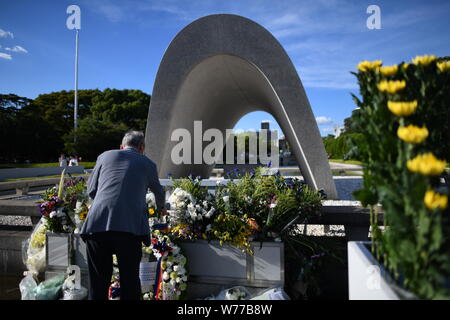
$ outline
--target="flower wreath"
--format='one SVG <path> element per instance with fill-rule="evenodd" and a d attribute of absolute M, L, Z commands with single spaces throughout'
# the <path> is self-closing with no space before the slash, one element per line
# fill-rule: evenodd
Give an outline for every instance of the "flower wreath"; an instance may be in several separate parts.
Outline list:
<path fill-rule="evenodd" d="M 150 247 L 143 249 L 148 253 L 152 253 L 157 259 L 157 266 L 155 284 L 153 294 L 144 294 L 144 300 L 178 300 L 187 288 L 187 275 L 186 264 L 187 260 L 185 256 L 181 253 L 181 249 L 165 234 L 159 230 L 154 230 L 152 236 Z"/>

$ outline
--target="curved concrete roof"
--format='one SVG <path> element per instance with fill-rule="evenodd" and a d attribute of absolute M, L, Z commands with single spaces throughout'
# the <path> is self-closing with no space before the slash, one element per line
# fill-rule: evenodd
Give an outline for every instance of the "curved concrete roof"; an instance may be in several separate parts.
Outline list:
<path fill-rule="evenodd" d="M 170 173 L 175 177 L 186 176 L 192 174 L 208 177 L 213 167 L 205 164 L 197 165 L 174 165 L 171 160 L 171 150 L 179 142 L 170 142 L 171 134 L 176 128 L 186 128 L 193 134 L 193 121 L 202 119 L 203 129 L 216 128 L 225 133 L 225 129 L 232 129 L 239 119 L 249 112 L 260 110 L 272 114 L 282 129 L 292 148 L 306 182 L 315 189 L 324 189 L 330 199 L 338 198 L 320 133 L 305 92 L 295 68 L 290 59 L 278 41 L 262 26 L 244 17 L 226 14 L 207 16 L 194 21 L 177 34 L 167 49 L 161 62 L 154 85 L 148 116 L 146 132 L 146 154 L 158 164 L 159 177 L 164 178 Z"/>

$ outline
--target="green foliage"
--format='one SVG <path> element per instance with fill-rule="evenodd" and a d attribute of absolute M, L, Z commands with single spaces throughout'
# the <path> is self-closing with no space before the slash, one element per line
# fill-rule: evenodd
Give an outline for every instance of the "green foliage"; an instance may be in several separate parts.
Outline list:
<path fill-rule="evenodd" d="M 241 176 L 239 180 L 232 180 L 225 186 L 219 186 L 216 190 L 216 207 L 223 212 L 230 212 L 238 216 L 247 216 L 256 220 L 257 224 L 261 227 L 261 231 L 258 237 L 265 237 L 268 232 L 280 233 L 282 231 L 287 232 L 289 224 L 296 219 L 304 221 L 311 215 L 317 215 L 320 211 L 321 206 L 322 194 L 316 191 L 311 190 L 305 183 L 297 179 L 285 178 L 279 175 L 271 176 L 263 175 L 263 169 L 259 168 L 252 174 L 247 173 Z"/>
<path fill-rule="evenodd" d="M 362 135 L 359 133 L 349 133 L 345 132 L 337 138 L 331 135 L 327 137 L 323 140 L 326 151 L 332 158 L 341 159 L 352 159 L 357 160 L 358 158 L 357 152 L 353 147 L 358 146 L 362 143 Z"/>
<path fill-rule="evenodd" d="M 122 138 L 126 131 L 133 129 L 144 131 L 145 127 L 150 100 L 150 96 L 138 90 L 126 90 L 107 89 L 92 98 L 92 104 L 89 114 L 79 122 L 79 127 L 76 133 L 76 142 L 73 143 L 75 132 L 72 130 L 64 136 L 65 148 L 69 153 L 76 153 L 82 155 L 85 159 L 94 160 L 101 153 L 107 150 L 119 148 Z"/>
<path fill-rule="evenodd" d="M 28 164 L 26 163 L 14 164 L 12 163 L 0 164 L 0 169 L 5 168 L 35 168 L 52 167 L 59 166 L 59 162 L 52 162 L 50 163 L 32 163 Z M 84 167 L 86 169 L 90 169 L 94 168 L 95 164 L 95 162 L 79 162 L 79 165 Z"/>
<path fill-rule="evenodd" d="M 81 155 L 85 159 L 95 160 L 99 154 L 105 151 L 113 149 L 119 149 L 121 141 L 125 132 L 130 129 L 124 124 L 116 124 L 105 121 L 96 120 L 91 117 L 87 117 L 79 122 L 79 126 L 76 134 L 77 140 L 73 142 L 74 131 L 73 130 L 68 134 L 64 136 L 65 144 L 65 149 L 70 153 L 75 153 Z"/>
<path fill-rule="evenodd" d="M 62 153 L 76 154 L 86 160 L 95 160 L 98 155 L 108 149 L 118 148 L 124 133 L 130 129 L 144 130 L 150 101 L 150 96 L 139 90 L 125 90 L 107 89 L 103 91 L 97 90 L 78 90 L 78 96 L 79 106 L 78 111 L 79 123 L 76 143 L 74 143 L 73 121 L 74 111 L 74 91 L 64 91 L 42 94 L 33 100 L 13 95 L 0 95 L 0 132 L 3 138 L 0 147 L 2 151 L 0 162 L 23 162 L 28 159 L 32 162 L 53 161 Z"/>
<path fill-rule="evenodd" d="M 179 188 L 184 190 L 188 192 L 198 201 L 203 201 L 207 198 L 208 194 L 208 188 L 206 187 L 201 186 L 201 182 L 200 177 L 192 178 L 194 177 L 190 176 L 186 178 L 174 179 L 171 178 L 173 182 L 173 189 Z"/>
<path fill-rule="evenodd" d="M 439 158 L 449 161 L 450 143 L 450 110 L 448 106 L 450 102 L 450 71 L 439 71 L 435 60 L 427 65 L 418 64 L 398 65 L 398 70 L 391 75 L 383 75 L 378 68 L 354 73 L 358 80 L 362 100 L 353 95 L 354 101 L 360 109 L 352 119 L 352 126 L 361 134 L 358 146 L 358 155 L 364 164 L 364 173 L 363 188 L 355 193 L 355 197 L 365 206 L 381 203 L 385 214 L 384 219 L 387 228 L 383 231 L 377 227 L 376 214 L 372 214 L 372 228 L 374 245 L 373 250 L 378 259 L 382 261 L 401 285 L 421 298 L 450 297 L 450 291 L 444 284 L 450 277 L 450 230 L 449 209 L 430 209 L 423 203 L 426 190 L 434 190 L 448 195 L 448 189 L 439 189 L 439 176 L 428 176 L 409 171 L 407 161 L 422 153 L 431 152 Z M 397 136 L 397 129 L 406 125 L 425 126 L 430 133 L 426 140 L 418 144 L 407 143 Z M 388 101 L 414 101 L 418 101 L 418 107 L 412 115 L 400 117 L 391 112 L 387 106 Z M 382 92 L 376 85 L 384 80 L 405 80 L 406 87 L 393 93 Z"/>

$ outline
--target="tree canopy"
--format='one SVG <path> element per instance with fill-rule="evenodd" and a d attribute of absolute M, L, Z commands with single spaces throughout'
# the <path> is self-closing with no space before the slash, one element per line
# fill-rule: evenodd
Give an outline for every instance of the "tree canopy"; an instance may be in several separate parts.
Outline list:
<path fill-rule="evenodd" d="M 73 126 L 74 114 L 74 91 L 62 91 L 43 94 L 34 99 L 30 99 L 12 94 L 0 94 L 0 132 L 3 138 L 0 144 L 2 151 L 0 158 L 0 162 L 21 162 L 28 160 L 35 162 L 55 161 L 60 153 L 73 154 L 80 156 L 85 160 L 95 160 L 98 155 L 106 150 L 118 148 L 124 133 L 129 130 L 145 130 L 148 109 L 151 96 L 139 90 L 128 90 L 106 89 L 102 91 L 96 90 L 78 90 L 78 126 L 75 143 Z"/>

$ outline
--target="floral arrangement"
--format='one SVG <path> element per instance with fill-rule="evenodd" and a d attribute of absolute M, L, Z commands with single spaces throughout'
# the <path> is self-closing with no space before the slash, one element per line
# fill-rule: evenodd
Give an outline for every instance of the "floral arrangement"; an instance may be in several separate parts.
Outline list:
<path fill-rule="evenodd" d="M 45 245 L 46 243 L 46 238 L 45 234 L 47 229 L 45 225 L 41 219 L 38 223 L 34 229 L 29 239 L 25 248 L 25 253 L 24 257 L 26 257 L 24 263 L 29 271 L 36 275 L 41 272 L 45 269 L 46 257 Z"/>
<path fill-rule="evenodd" d="M 248 220 L 247 216 L 240 217 L 226 212 L 218 215 L 214 220 L 213 225 L 210 231 L 207 230 L 208 234 L 210 234 L 211 238 L 215 238 L 219 240 L 220 245 L 227 243 L 248 252 L 251 252 L 250 237 L 253 233 L 252 227 Z"/>
<path fill-rule="evenodd" d="M 207 188 L 202 186 L 200 178 L 191 177 L 173 180 L 173 191 L 167 201 L 170 206 L 169 215 L 161 218 L 157 214 L 154 194 L 149 192 L 146 197 L 152 239 L 150 248 L 143 246 L 143 252 L 153 255 L 158 261 L 157 281 L 153 292 L 144 293 L 143 299 L 169 300 L 180 299 L 186 293 L 188 274 L 186 258 L 176 244 L 178 240 L 194 239 L 218 240 L 220 245 L 229 244 L 251 254 L 251 242 L 255 239 L 286 240 L 294 223 L 306 223 L 308 218 L 319 213 L 324 194 L 310 189 L 301 180 L 284 178 L 279 175 L 267 176 L 257 169 L 254 173 L 240 176 L 240 180 L 232 180 L 224 185 L 218 185 L 216 194 L 209 193 Z M 84 179 L 71 179 L 65 182 L 62 174 L 59 191 L 53 188 L 46 191 L 40 204 L 44 234 L 46 230 L 54 232 L 77 232 L 86 218 L 89 208 L 89 200 Z M 114 258 L 114 270 L 110 292 L 110 299 L 120 299 L 120 285 L 119 272 L 116 258 Z M 37 232 L 33 241 L 41 245 L 42 241 Z"/>
<path fill-rule="evenodd" d="M 153 254 L 158 260 L 158 265 L 155 288 L 153 293 L 148 293 L 144 294 L 144 299 L 147 300 L 153 299 L 160 300 L 178 300 L 187 289 L 187 273 L 186 266 L 187 260 L 185 256 L 181 253 L 181 249 L 175 243 L 171 241 L 168 235 L 158 230 L 154 230 L 152 233 L 151 247 L 143 247 L 144 252 Z"/>
<path fill-rule="evenodd" d="M 244 251 L 251 252 L 251 240 L 256 239 L 279 239 L 282 232 L 288 233 L 289 228 L 294 222 L 303 223 L 312 215 L 316 215 L 320 212 L 321 200 L 326 196 L 322 193 L 311 190 L 305 183 L 297 179 L 287 179 L 279 175 L 269 176 L 263 174 L 263 168 L 259 168 L 250 174 L 239 175 L 237 168 L 233 173 L 241 179 L 236 180 L 232 179 L 224 185 L 218 182 L 215 196 L 207 192 L 207 188 L 201 186 L 199 178 L 193 179 L 192 177 L 174 180 L 174 190 L 168 200 L 170 206 L 169 215 L 170 231 L 174 239 L 192 239 L 218 240 L 221 245 L 228 244 L 238 247 Z"/>
<path fill-rule="evenodd" d="M 70 232 L 69 225 L 70 218 L 67 215 L 67 209 L 64 205 L 64 201 L 59 197 L 55 193 L 57 188 L 52 188 L 45 192 L 42 198 L 44 202 L 39 205 L 40 211 L 46 222 L 46 226 L 48 230 L 55 232 Z"/>
<path fill-rule="evenodd" d="M 272 175 L 263 175 L 262 168 L 258 168 L 253 172 L 244 174 L 239 176 L 239 180 L 232 180 L 225 185 L 218 186 L 216 196 L 216 204 L 219 211 L 232 213 L 245 219 L 252 229 L 256 239 L 269 239 L 278 238 L 282 232 L 288 231 L 289 226 L 293 225 L 293 222 L 300 223 L 305 223 L 309 217 L 320 215 L 321 201 L 327 196 L 322 192 L 317 192 L 312 190 L 301 180 L 294 178 L 284 178 L 278 174 Z"/>
<path fill-rule="evenodd" d="M 40 211 L 45 222 L 46 230 L 57 233 L 65 232 L 66 233 L 78 232 L 86 218 L 90 204 L 90 201 L 86 189 L 86 183 L 83 177 L 77 178 L 70 178 L 66 181 L 64 181 L 64 176 L 65 172 L 63 170 L 58 190 L 54 187 L 46 190 L 43 194 L 41 203 L 39 205 Z"/>
<path fill-rule="evenodd" d="M 197 200 L 187 191 L 177 187 L 171 195 L 168 200 L 170 206 L 169 215 L 169 222 L 171 226 L 171 231 L 177 238 L 190 239 L 206 239 L 206 232 L 210 231 L 215 212 L 214 204 L 212 196 L 208 195 L 207 200 Z"/>
<path fill-rule="evenodd" d="M 383 66 L 381 61 L 363 62 L 358 65 L 358 73 L 354 73 L 358 80 L 362 100 L 352 95 L 359 109 L 354 112 L 353 126 L 362 133 L 363 142 L 357 145 L 359 156 L 364 164 L 364 177 L 363 188 L 354 195 L 365 205 L 375 206 L 378 202 L 383 205 L 385 229 L 378 228 L 377 215 L 372 209 L 373 252 L 392 274 L 400 287 L 409 290 L 418 297 L 426 299 L 450 297 L 448 282 L 450 278 L 450 218 L 448 204 L 449 186 L 440 184 L 441 178 L 445 178 L 445 168 L 450 160 L 450 62 L 431 56 L 421 56 L 413 59 L 411 63 L 402 63 L 391 66 Z"/>

